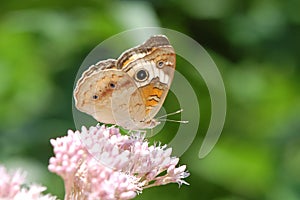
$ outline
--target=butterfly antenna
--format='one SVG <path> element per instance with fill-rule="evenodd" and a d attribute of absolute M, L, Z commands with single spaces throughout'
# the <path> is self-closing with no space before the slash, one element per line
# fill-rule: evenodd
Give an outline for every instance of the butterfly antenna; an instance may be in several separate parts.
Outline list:
<path fill-rule="evenodd" d="M 177 114 L 183 112 L 183 109 L 181 109 L 174 112 L 170 113 L 169 113 L 165 115 L 159 117 L 156 119 L 159 119 L 169 116 Z"/>
<path fill-rule="evenodd" d="M 179 120 L 175 120 L 169 119 L 164 118 L 166 119 L 159 119 L 159 121 L 164 121 L 173 122 L 186 124 L 190 121 Z"/>

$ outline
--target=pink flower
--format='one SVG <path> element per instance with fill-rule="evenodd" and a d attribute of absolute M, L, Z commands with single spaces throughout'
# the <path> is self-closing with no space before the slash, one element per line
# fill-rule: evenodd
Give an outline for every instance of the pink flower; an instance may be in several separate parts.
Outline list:
<path fill-rule="evenodd" d="M 24 183 L 25 179 L 25 174 L 20 171 L 21 170 L 16 171 L 12 176 L 9 174 L 4 166 L 0 166 L 0 178 L 1 176 L 0 183 L 0 198 L 13 198 L 21 189 L 21 185 Z"/>
<path fill-rule="evenodd" d="M 49 195 L 45 195 L 41 194 L 46 190 L 46 188 L 38 185 L 30 185 L 25 188 L 21 186 L 26 183 L 25 182 L 25 173 L 20 171 L 20 170 L 16 171 L 13 175 L 11 175 L 7 172 L 6 168 L 0 165 L 0 199 L 3 200 L 54 200 L 57 198 L 56 197 Z"/>
<path fill-rule="evenodd" d="M 22 188 L 20 192 L 16 194 L 16 196 L 12 199 L 15 200 L 54 200 L 57 198 L 47 194 L 49 195 L 42 195 L 42 191 L 43 193 L 46 189 L 47 188 L 42 186 L 36 185 L 31 185 L 29 189 Z"/>
<path fill-rule="evenodd" d="M 185 170 L 186 166 L 176 167 L 179 159 L 171 156 L 172 149 L 166 146 L 156 145 L 150 146 L 141 134 L 121 135 L 118 128 L 108 128 L 104 126 L 98 126 L 87 129 L 83 126 L 81 132 L 68 131 L 68 135 L 51 141 L 54 148 L 55 157 L 52 157 L 49 162 L 49 170 L 61 176 L 65 183 L 65 191 L 66 189 L 65 199 L 101 199 L 105 200 L 116 199 L 132 199 L 145 188 L 177 182 L 179 185 L 183 184 L 187 184 L 183 179 L 189 175 Z"/>

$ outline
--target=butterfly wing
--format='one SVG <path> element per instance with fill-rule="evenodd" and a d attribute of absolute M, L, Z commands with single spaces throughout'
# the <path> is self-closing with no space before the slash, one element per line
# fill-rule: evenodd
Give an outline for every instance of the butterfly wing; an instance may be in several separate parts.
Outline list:
<path fill-rule="evenodd" d="M 143 44 L 137 47 L 131 49 L 123 53 L 117 61 L 117 68 L 127 73 L 134 81 L 139 93 L 143 100 L 144 108 L 145 115 L 139 120 L 149 124 L 153 119 L 160 109 L 166 97 L 173 79 L 176 62 L 176 56 L 175 52 L 173 48 L 166 37 L 162 35 L 153 36 L 149 39 Z M 138 113 L 132 113 L 134 114 L 138 115 Z"/>
<path fill-rule="evenodd" d="M 84 72 L 81 78 L 77 83 L 74 93 L 75 105 L 77 109 L 94 117 L 98 121 L 104 123 L 115 124 L 131 130 L 140 128 L 139 121 L 140 118 L 145 115 L 145 106 L 143 103 L 143 99 L 131 77 L 123 71 L 115 69 L 115 60 L 108 60 L 99 62 L 95 65 L 91 66 L 88 70 Z M 134 106 L 130 106 L 130 102 L 135 103 Z M 131 113 L 139 113 L 138 115 L 134 115 Z"/>
<path fill-rule="evenodd" d="M 84 72 L 81 77 L 78 81 L 74 93 L 75 105 L 77 109 L 81 111 L 94 117 L 98 121 L 100 122 L 114 124 L 115 122 L 111 109 L 111 99 L 112 93 L 114 88 L 112 88 L 114 82 L 117 82 L 117 77 L 112 75 L 111 71 L 117 71 L 116 66 L 116 60 L 111 59 L 107 60 L 101 61 L 96 64 L 89 67 L 89 69 Z"/>

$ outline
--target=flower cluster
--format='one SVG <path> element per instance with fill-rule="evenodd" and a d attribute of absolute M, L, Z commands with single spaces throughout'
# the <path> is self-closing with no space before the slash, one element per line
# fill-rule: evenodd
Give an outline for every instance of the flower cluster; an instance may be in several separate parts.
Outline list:
<path fill-rule="evenodd" d="M 65 199 L 101 199 L 105 200 L 116 199 L 132 199 L 145 188 L 177 182 L 180 186 L 182 183 L 187 184 L 183 179 L 189 175 L 185 170 L 187 166 L 175 167 L 178 163 L 179 159 L 171 156 L 172 149 L 166 146 L 156 145 L 150 145 L 141 134 L 121 135 L 118 128 L 101 126 L 96 126 L 88 129 L 83 126 L 81 131 L 74 132 L 69 129 L 68 135 L 60 138 L 50 140 L 54 150 L 55 157 L 50 158 L 49 170 L 57 174 L 63 178 L 66 192 Z"/>
<path fill-rule="evenodd" d="M 24 187 L 25 181 L 25 173 L 20 171 L 17 171 L 12 175 L 9 174 L 5 167 L 0 165 L 0 199 L 3 200 L 54 200 L 57 198 L 56 197 L 49 195 L 45 195 L 41 194 L 47 189 L 45 187 L 38 185 L 31 185 Z"/>

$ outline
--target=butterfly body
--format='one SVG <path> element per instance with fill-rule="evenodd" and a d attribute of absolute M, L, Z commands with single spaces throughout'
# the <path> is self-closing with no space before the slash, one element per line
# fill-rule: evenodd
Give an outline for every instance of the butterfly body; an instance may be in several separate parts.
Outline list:
<path fill-rule="evenodd" d="M 112 59 L 101 61 L 96 64 L 89 67 L 82 75 L 78 81 L 74 93 L 75 105 L 77 109 L 92 116 L 99 122 L 119 125 L 126 129 L 134 130 L 138 129 L 153 128 L 159 123 L 154 118 L 161 107 L 166 97 L 173 78 L 175 67 L 175 53 L 173 48 L 166 37 L 161 35 L 151 37 L 143 44 L 126 51 L 116 60 Z"/>

